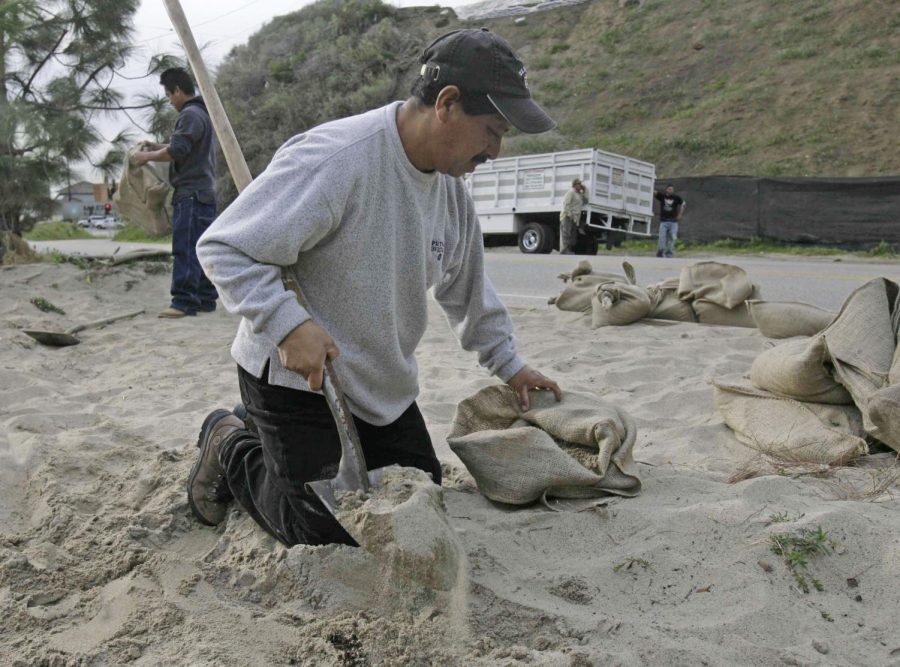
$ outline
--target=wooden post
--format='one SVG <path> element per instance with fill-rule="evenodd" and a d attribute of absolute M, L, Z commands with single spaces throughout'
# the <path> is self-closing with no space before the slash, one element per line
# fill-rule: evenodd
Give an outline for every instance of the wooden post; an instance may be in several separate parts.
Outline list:
<path fill-rule="evenodd" d="M 251 183 L 252 177 L 226 113 L 210 77 L 179 0 L 163 0 L 169 16 L 183 46 L 190 66 L 196 79 L 211 119 L 220 146 L 225 156 L 228 167 L 239 193 Z"/>

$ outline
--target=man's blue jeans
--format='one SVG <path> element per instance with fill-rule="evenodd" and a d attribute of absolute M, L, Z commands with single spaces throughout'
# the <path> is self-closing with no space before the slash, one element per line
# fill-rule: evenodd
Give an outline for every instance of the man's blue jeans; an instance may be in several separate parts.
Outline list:
<path fill-rule="evenodd" d="M 172 224 L 173 230 L 172 248 L 174 260 L 174 264 L 171 288 L 172 301 L 171 306 L 192 316 L 199 311 L 208 312 L 215 310 L 218 295 L 216 289 L 202 271 L 196 253 L 196 244 L 202 234 L 214 220 L 216 215 L 215 204 L 205 204 L 198 201 L 196 195 L 181 198 L 174 203 Z"/>
<path fill-rule="evenodd" d="M 673 255 L 675 243 L 677 239 L 678 221 L 661 221 L 659 228 L 658 251 L 663 252 L 668 256 Z"/>

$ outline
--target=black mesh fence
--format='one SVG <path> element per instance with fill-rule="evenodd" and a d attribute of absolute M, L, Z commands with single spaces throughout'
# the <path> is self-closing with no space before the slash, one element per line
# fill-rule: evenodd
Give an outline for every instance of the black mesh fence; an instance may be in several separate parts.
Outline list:
<path fill-rule="evenodd" d="M 762 237 L 791 242 L 842 244 L 869 244 L 881 241 L 900 244 L 900 177 L 868 178 L 770 178 L 711 176 L 708 177 L 659 178 L 656 187 L 661 190 L 670 183 L 687 204 L 682 222 L 679 226 L 679 237 L 686 240 L 708 241 L 726 238 L 739 239 Z"/>

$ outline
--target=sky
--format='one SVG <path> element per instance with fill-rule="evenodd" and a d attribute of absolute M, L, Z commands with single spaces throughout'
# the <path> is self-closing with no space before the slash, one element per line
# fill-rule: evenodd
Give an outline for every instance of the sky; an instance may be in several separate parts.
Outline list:
<path fill-rule="evenodd" d="M 313 0 L 181 0 L 181 5 L 190 25 L 196 41 L 202 50 L 206 65 L 213 72 L 233 46 L 246 43 L 249 37 L 274 17 L 298 10 Z M 122 73 L 129 77 L 139 77 L 147 72 L 147 65 L 153 54 L 166 53 L 181 54 L 179 43 L 162 0 L 142 0 L 134 19 L 134 54 Z M 108 140 L 127 127 L 136 140 L 150 138 L 120 113 L 114 116 L 96 117 L 94 122 L 102 137 Z M 137 80 L 119 79 L 115 85 L 129 100 L 140 93 L 151 94 L 162 93 L 155 75 Z M 390 4 L 401 7 L 438 4 L 453 7 L 469 4 L 477 0 L 384 0 Z M 99 174 L 89 167 L 80 169 L 89 180 L 99 179 Z M 99 159 L 109 148 L 105 143 L 94 152 L 94 158 Z M 130 112 L 137 124 L 143 124 L 141 111 Z"/>

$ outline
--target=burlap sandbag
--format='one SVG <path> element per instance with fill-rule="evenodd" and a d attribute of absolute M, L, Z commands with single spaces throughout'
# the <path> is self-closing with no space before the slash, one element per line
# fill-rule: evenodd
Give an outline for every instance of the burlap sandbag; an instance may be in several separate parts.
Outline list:
<path fill-rule="evenodd" d="M 834 368 L 834 376 L 849 392 L 863 416 L 864 427 L 868 433 L 896 449 L 900 443 L 873 423 L 869 416 L 869 400 L 876 392 L 887 386 L 896 346 L 895 320 L 893 313 L 898 297 L 898 285 L 883 278 L 870 281 L 853 292 L 844 303 L 837 317 L 820 335 L 824 338 L 827 354 Z"/>
<path fill-rule="evenodd" d="M 632 418 L 624 411 L 589 394 L 566 391 L 558 404 L 551 392 L 530 391 L 531 410 L 522 412 L 514 391 L 506 385 L 494 385 L 483 389 L 458 405 L 447 442 L 472 475 L 480 491 L 491 500 L 518 505 L 554 498 L 597 498 L 610 494 L 634 497 L 640 490 L 640 482 L 635 472 L 632 452 L 636 437 L 636 429 Z M 576 458 L 563 450 L 577 447 L 581 453 Z"/>
<path fill-rule="evenodd" d="M 869 398 L 867 406 L 868 417 L 873 427 L 872 434 L 877 434 L 877 438 L 895 450 L 900 452 L 900 384 L 894 384 L 874 392 Z"/>
<path fill-rule="evenodd" d="M 788 338 L 798 336 L 812 336 L 817 334 L 829 325 L 835 318 L 835 313 L 808 304 L 796 302 L 771 302 L 752 299 L 747 301 L 751 317 L 755 325 L 764 336 L 771 338 Z"/>
<path fill-rule="evenodd" d="M 597 285 L 613 282 L 635 284 L 635 275 L 633 267 L 627 262 L 623 262 L 623 275 L 605 272 L 593 273 L 590 263 L 583 259 L 571 272 L 559 274 L 559 278 L 566 282 L 571 280 L 571 284 L 564 288 L 560 295 L 550 298 L 549 303 L 557 306 L 560 310 L 578 312 L 589 312 L 592 307 L 591 301 Z"/>
<path fill-rule="evenodd" d="M 162 236 L 171 232 L 172 207 L 171 202 L 172 189 L 168 182 L 166 166 L 161 163 L 151 162 L 139 167 L 131 162 L 132 155 L 142 149 L 141 144 L 130 149 L 126 157 L 118 188 L 114 196 L 120 214 L 126 221 L 139 227 L 153 236 Z"/>
<path fill-rule="evenodd" d="M 804 338 L 797 338 L 780 344 L 759 354 L 751 366 L 750 378 L 753 385 L 777 395 L 795 399 L 801 401 L 844 405 L 853 403 L 853 399 L 846 389 L 833 378 L 831 367 L 827 360 L 824 338 L 819 336 L 812 339 Z"/>
<path fill-rule="evenodd" d="M 572 271 L 560 273 L 557 277 L 565 283 L 581 275 L 589 274 L 593 272 L 592 265 L 586 260 L 581 260 Z"/>
<path fill-rule="evenodd" d="M 678 298 L 689 302 L 702 301 L 717 305 L 729 310 L 734 308 L 753 296 L 754 287 L 745 271 L 737 266 L 711 261 L 705 261 L 682 267 L 677 294 Z"/>
<path fill-rule="evenodd" d="M 648 285 L 646 289 L 651 302 L 651 310 L 647 317 L 652 318 L 690 322 L 697 322 L 697 317 L 689 303 L 678 298 L 677 293 L 679 278 L 670 278 L 659 283 Z"/>
<path fill-rule="evenodd" d="M 703 298 L 689 302 L 697 318 L 700 323 L 713 325 L 755 328 L 755 324 L 746 303 L 742 302 L 732 308 L 727 308 Z M 754 285 L 752 295 L 757 297 L 759 289 Z"/>
<path fill-rule="evenodd" d="M 647 316 L 651 309 L 651 302 L 647 291 L 640 286 L 621 283 L 606 283 L 597 286 L 592 299 L 592 328 L 598 328 L 604 326 L 614 326 L 630 324 Z"/>
<path fill-rule="evenodd" d="M 715 403 L 727 426 L 733 429 L 738 440 L 751 448 L 776 458 L 789 462 L 820 463 L 831 465 L 844 464 L 868 452 L 860 412 L 854 407 L 801 402 L 779 397 L 741 382 L 711 381 L 714 388 Z"/>

